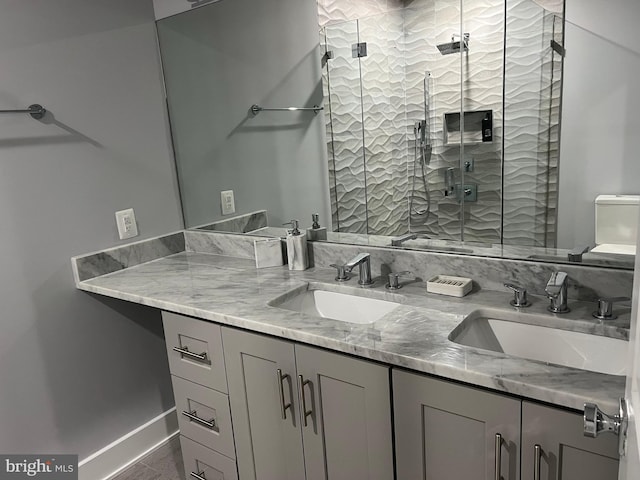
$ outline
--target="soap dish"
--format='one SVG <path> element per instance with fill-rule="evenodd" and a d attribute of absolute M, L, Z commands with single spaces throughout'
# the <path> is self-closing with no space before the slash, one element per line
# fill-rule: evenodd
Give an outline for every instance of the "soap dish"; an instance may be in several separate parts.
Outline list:
<path fill-rule="evenodd" d="M 439 275 L 427 281 L 427 292 L 458 297 L 462 297 L 469 293 L 472 289 L 472 281 L 470 278 L 450 276 L 443 275 Z"/>

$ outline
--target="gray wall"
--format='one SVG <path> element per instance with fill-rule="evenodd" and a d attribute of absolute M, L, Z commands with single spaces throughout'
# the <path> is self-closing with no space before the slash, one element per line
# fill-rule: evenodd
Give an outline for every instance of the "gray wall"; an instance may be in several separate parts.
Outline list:
<path fill-rule="evenodd" d="M 160 21 L 158 25 L 181 187 L 186 226 L 194 226 L 221 219 L 220 190 L 235 190 L 236 215 L 267 208 L 271 227 L 294 218 L 300 219 L 303 226 L 309 226 L 311 213 L 318 212 L 325 226 L 330 219 L 323 114 L 282 112 L 264 112 L 255 117 L 248 110 L 254 102 L 266 107 L 291 106 L 309 106 L 323 103 L 317 17 L 315 0 L 233 0 L 219 2 Z"/>
<path fill-rule="evenodd" d="M 558 247 L 571 248 L 575 245 L 593 243 L 595 239 L 594 218 L 594 199 L 599 194 L 640 194 L 640 163 L 637 158 L 640 147 L 640 92 L 637 87 L 640 76 L 640 48 L 637 41 L 637 18 L 640 18 L 640 4 L 635 0 L 618 0 L 611 2 L 592 0 L 567 0 L 566 48 L 562 118 L 561 153 L 561 166 L 559 184 Z"/>
<path fill-rule="evenodd" d="M 28 1 L 0 0 L 0 108 L 21 108 L 38 101 L 51 111 L 43 123 L 24 115 L 0 116 L 0 212 L 1 238 L 0 301 L 2 308 L 0 342 L 0 453 L 78 453 L 81 459 L 173 406 L 159 314 L 145 308 L 99 298 L 74 290 L 69 257 L 118 243 L 113 212 L 128 207 L 135 208 L 142 238 L 181 229 L 181 217 L 168 139 L 151 1 L 107 0 Z"/>

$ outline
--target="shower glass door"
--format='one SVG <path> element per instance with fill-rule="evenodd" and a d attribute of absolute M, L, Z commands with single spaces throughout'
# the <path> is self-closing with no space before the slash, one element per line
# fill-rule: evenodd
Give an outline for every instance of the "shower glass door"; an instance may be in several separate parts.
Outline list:
<path fill-rule="evenodd" d="M 416 234 L 422 242 L 432 239 L 460 240 L 462 225 L 460 214 L 463 201 L 459 194 L 461 180 L 460 162 L 461 144 L 454 137 L 462 138 L 460 127 L 445 140 L 444 118 L 460 117 L 461 65 L 460 53 L 441 54 L 438 45 L 451 42 L 451 38 L 460 34 L 460 4 L 449 0 L 438 0 L 415 7 L 397 8 L 351 20 L 330 22 L 321 30 L 321 43 L 324 49 L 323 66 L 327 128 L 333 223 L 334 231 L 392 236 Z M 340 1 L 335 1 L 330 12 L 340 12 Z M 344 15 L 353 14 L 346 3 Z"/>

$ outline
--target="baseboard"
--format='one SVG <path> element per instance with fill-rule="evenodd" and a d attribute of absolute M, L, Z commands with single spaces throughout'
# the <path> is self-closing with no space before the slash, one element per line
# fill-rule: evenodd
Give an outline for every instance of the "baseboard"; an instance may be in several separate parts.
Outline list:
<path fill-rule="evenodd" d="M 179 433 L 177 412 L 175 407 L 144 424 L 79 462 L 79 480 L 109 480 L 147 454 Z"/>

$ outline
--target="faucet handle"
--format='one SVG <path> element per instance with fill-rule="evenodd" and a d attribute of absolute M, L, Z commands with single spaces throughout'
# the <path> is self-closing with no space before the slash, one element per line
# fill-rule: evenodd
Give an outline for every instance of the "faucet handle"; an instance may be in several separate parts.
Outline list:
<path fill-rule="evenodd" d="M 403 272 L 392 273 L 394 272 L 388 274 L 388 282 L 385 286 L 386 289 L 391 290 L 398 290 L 403 286 L 399 282 L 399 278 L 403 276 L 410 275 L 413 273 L 409 271 L 401 271 Z"/>
<path fill-rule="evenodd" d="M 526 289 L 520 286 L 514 284 L 508 283 L 504 283 L 504 286 L 514 292 L 514 299 L 509 303 L 515 307 L 528 307 L 532 304 L 527 300 L 527 293 Z"/>
<path fill-rule="evenodd" d="M 346 266 L 344 265 L 331 264 L 330 266 L 336 268 L 337 270 L 337 275 L 334 279 L 339 282 L 343 282 L 347 281 L 351 278 L 347 271 Z"/>
<path fill-rule="evenodd" d="M 614 320 L 618 316 L 613 314 L 613 304 L 616 302 L 622 302 L 632 300 L 628 297 L 613 297 L 611 298 L 601 298 L 597 300 L 597 310 L 592 313 L 592 316 L 595 318 L 605 320 Z"/>

